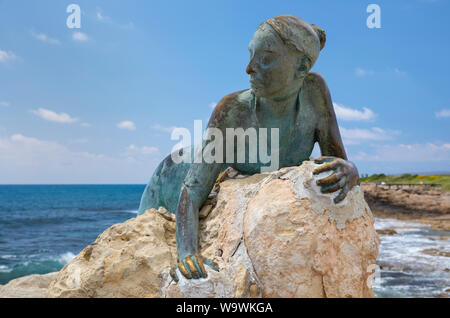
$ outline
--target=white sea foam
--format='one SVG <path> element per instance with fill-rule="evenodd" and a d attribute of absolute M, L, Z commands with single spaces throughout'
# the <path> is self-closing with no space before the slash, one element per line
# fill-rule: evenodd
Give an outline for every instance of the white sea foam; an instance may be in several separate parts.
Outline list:
<path fill-rule="evenodd" d="M 8 273 L 12 271 L 12 269 L 5 265 L 0 265 L 0 272 L 3 273 Z"/>
<path fill-rule="evenodd" d="M 16 257 L 16 255 L 12 255 L 8 254 L 6 255 L 2 255 L 0 258 L 5 259 L 15 259 Z"/>
<path fill-rule="evenodd" d="M 446 239 L 442 239 L 426 225 L 412 221 L 405 221 L 392 219 L 376 218 L 375 223 L 375 229 L 386 229 L 391 228 L 395 230 L 397 234 L 380 236 L 381 241 L 379 254 L 377 263 L 383 267 L 381 288 L 378 289 L 378 292 L 387 293 L 391 296 L 412 296 L 427 295 L 429 296 L 439 290 L 439 286 L 450 285 L 450 275 L 448 271 L 450 264 L 447 257 L 443 256 L 431 255 L 426 254 L 422 251 L 429 249 L 436 250 L 440 252 L 450 252 L 450 240 Z M 393 286 L 389 281 L 396 281 Z M 402 278 L 402 274 L 406 275 Z"/>
<path fill-rule="evenodd" d="M 138 210 L 121 210 L 123 211 L 118 211 L 121 212 L 130 213 L 134 214 L 138 214 Z"/>
<path fill-rule="evenodd" d="M 74 259 L 76 255 L 70 252 L 69 252 L 62 254 L 57 257 L 57 261 L 63 264 L 67 264 L 68 263 Z"/>

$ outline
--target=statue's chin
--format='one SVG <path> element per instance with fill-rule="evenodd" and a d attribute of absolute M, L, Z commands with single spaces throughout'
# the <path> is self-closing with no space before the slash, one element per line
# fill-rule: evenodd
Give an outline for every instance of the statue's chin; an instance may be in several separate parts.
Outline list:
<path fill-rule="evenodd" d="M 264 89 L 257 87 L 253 87 L 251 88 L 253 93 L 256 97 L 266 97 L 267 94 L 265 94 Z"/>

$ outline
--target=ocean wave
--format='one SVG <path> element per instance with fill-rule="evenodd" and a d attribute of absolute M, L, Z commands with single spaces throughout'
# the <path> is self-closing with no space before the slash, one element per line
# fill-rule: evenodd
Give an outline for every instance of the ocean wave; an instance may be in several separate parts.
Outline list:
<path fill-rule="evenodd" d="M 62 254 L 61 254 L 58 256 L 56 258 L 57 261 L 64 265 L 68 263 L 73 260 L 76 256 L 76 255 L 71 252 L 67 252 Z"/>
<path fill-rule="evenodd" d="M 53 256 L 40 258 L 40 259 L 33 258 L 33 257 L 21 262 L 14 265 L 6 266 L 8 265 L 0 265 L 0 284 L 5 284 L 14 279 L 25 276 L 35 274 L 45 274 L 58 271 L 75 257 L 75 254 L 71 252 L 67 252 Z"/>
<path fill-rule="evenodd" d="M 120 212 L 129 213 L 134 214 L 138 214 L 138 210 L 119 210 L 121 211 L 117 211 Z"/>
<path fill-rule="evenodd" d="M 15 255 L 8 254 L 0 256 L 1 259 L 14 259 L 18 256 Z"/>
<path fill-rule="evenodd" d="M 13 270 L 12 269 L 5 265 L 0 265 L 0 273 L 9 273 Z"/>

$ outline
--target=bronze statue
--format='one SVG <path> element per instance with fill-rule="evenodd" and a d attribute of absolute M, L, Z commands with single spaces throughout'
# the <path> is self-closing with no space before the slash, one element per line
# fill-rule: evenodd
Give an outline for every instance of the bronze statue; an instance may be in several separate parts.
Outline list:
<path fill-rule="evenodd" d="M 315 175 L 328 170 L 335 171 L 330 176 L 316 181 L 324 193 L 338 192 L 334 200 L 337 205 L 359 181 L 358 173 L 354 164 L 348 161 L 341 138 L 328 87 L 321 75 L 309 72 L 315 63 L 326 40 L 325 32 L 320 28 L 292 15 L 282 15 L 268 20 L 259 26 L 249 45 L 250 59 L 246 71 L 250 76 L 251 89 L 240 91 L 224 97 L 216 107 L 207 127 L 220 129 L 225 134 L 226 128 L 241 127 L 245 129 L 279 128 L 279 166 L 284 167 L 299 165 L 304 161 L 309 159 L 315 143 L 318 142 L 323 156 L 315 161 L 321 165 L 314 171 Z M 178 256 L 178 264 L 171 270 L 171 274 L 177 282 L 176 268 L 188 279 L 206 278 L 204 263 L 217 271 L 217 265 L 200 255 L 198 249 L 198 217 L 199 209 L 207 198 L 219 173 L 229 166 L 246 175 L 259 173 L 264 165 L 259 159 L 255 164 L 247 160 L 242 163 L 219 163 L 174 163 L 170 155 L 157 168 L 143 194 L 139 210 L 140 214 L 151 208 L 165 207 L 170 212 L 176 212 L 176 236 Z"/>

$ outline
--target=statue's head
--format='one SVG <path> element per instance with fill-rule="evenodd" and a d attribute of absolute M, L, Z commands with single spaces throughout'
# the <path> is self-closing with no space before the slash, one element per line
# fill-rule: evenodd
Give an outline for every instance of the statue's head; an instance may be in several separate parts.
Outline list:
<path fill-rule="evenodd" d="M 324 47 L 326 39 L 325 32 L 320 28 L 314 25 L 309 24 L 303 20 L 295 16 L 289 15 L 282 15 L 268 20 L 260 25 L 254 35 L 249 45 L 250 57 L 250 61 L 246 71 L 250 76 L 250 80 L 254 94 L 259 97 L 283 97 L 293 93 L 301 84 L 302 80 L 308 73 L 318 58 L 320 50 Z"/>

